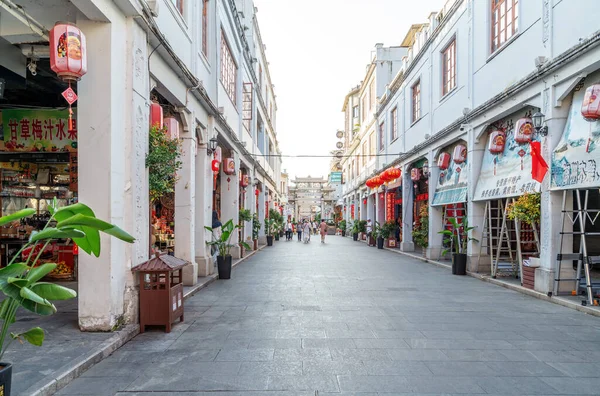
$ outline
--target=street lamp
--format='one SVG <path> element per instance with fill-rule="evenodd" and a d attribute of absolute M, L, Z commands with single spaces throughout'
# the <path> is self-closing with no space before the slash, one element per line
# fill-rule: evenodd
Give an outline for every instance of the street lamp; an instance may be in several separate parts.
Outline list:
<path fill-rule="evenodd" d="M 209 156 L 213 154 L 216 150 L 218 145 L 218 140 L 215 138 L 211 138 L 208 143 L 207 152 L 207 153 Z"/>
<path fill-rule="evenodd" d="M 545 124 L 544 126 L 545 120 L 545 115 L 539 111 L 538 111 L 531 116 L 536 132 L 540 134 L 542 137 L 546 137 L 548 134 L 548 128 Z"/>

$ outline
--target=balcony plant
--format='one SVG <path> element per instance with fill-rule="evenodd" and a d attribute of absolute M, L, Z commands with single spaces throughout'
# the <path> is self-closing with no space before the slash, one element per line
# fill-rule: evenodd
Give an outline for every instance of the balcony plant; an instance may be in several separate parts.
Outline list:
<path fill-rule="evenodd" d="M 92 209 L 81 203 L 59 208 L 56 199 L 48 206 L 51 216 L 42 231 L 33 231 L 27 243 L 10 259 L 7 266 L 0 270 L 0 290 L 5 297 L 0 304 L 0 362 L 10 344 L 15 340 L 21 343 L 26 341 L 35 346 L 42 346 L 45 333 L 39 326 L 21 333 L 9 333 L 9 329 L 16 320 L 17 309 L 22 308 L 43 316 L 52 315 L 58 311 L 52 301 L 65 300 L 76 297 L 76 292 L 69 288 L 41 280 L 57 268 L 57 263 L 39 263 L 41 254 L 49 244 L 58 239 L 70 238 L 86 253 L 99 257 L 101 249 L 100 231 L 129 243 L 133 243 L 135 239 L 117 226 L 96 218 Z M 10 395 L 12 363 L 0 363 L 0 386 L 4 395 Z M 0 226 L 29 217 L 36 213 L 35 209 L 25 209 L 0 218 Z M 30 254 L 26 260 L 22 260 L 22 252 L 30 248 L 33 253 L 39 250 L 38 254 Z"/>
<path fill-rule="evenodd" d="M 231 248 L 236 246 L 230 243 L 230 240 L 233 235 L 235 230 L 239 229 L 240 225 L 234 225 L 231 219 L 221 226 L 221 231 L 220 235 L 215 235 L 211 227 L 205 226 L 205 229 L 213 234 L 214 240 L 207 242 L 208 245 L 217 247 L 218 252 L 217 261 L 218 267 L 219 279 L 230 279 L 232 264 Z M 251 248 L 243 241 L 239 244 L 247 249 Z"/>
<path fill-rule="evenodd" d="M 462 218 L 462 222 L 459 222 L 457 218 L 451 217 L 447 219 L 451 225 L 450 229 L 444 229 L 438 233 L 444 235 L 445 240 L 443 241 L 451 247 L 442 251 L 442 255 L 446 255 L 448 252 L 452 252 L 452 273 L 456 275 L 466 275 L 466 267 L 467 257 L 466 253 L 467 249 L 467 243 L 470 241 L 480 242 L 476 239 L 471 237 L 471 233 L 475 228 L 468 225 L 468 221 L 466 217 Z"/>

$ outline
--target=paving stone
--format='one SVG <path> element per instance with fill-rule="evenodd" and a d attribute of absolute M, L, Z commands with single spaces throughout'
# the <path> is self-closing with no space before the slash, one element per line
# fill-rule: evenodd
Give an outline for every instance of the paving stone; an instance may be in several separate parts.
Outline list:
<path fill-rule="evenodd" d="M 402 339 L 355 339 L 354 342 L 357 348 L 385 349 L 404 348 L 409 348 L 408 344 Z"/>
<path fill-rule="evenodd" d="M 279 361 L 257 362 L 242 362 L 239 371 L 238 375 L 270 375 L 285 376 L 302 375 L 303 371 L 303 366 L 301 361 Z"/>
<path fill-rule="evenodd" d="M 215 361 L 268 361 L 273 360 L 275 349 L 265 348 L 263 349 L 249 349 L 227 350 L 221 350 L 216 357 Z"/>
<path fill-rule="evenodd" d="M 277 349 L 300 348 L 302 347 L 302 339 L 300 338 L 285 339 L 281 338 L 276 338 L 272 339 L 253 339 L 249 342 L 248 347 L 250 349 L 261 349 L 268 348 Z"/>
<path fill-rule="evenodd" d="M 281 390 L 302 391 L 306 391 L 321 392 L 338 392 L 339 390 L 338 383 L 336 377 L 332 375 L 330 376 L 318 375 L 320 376 L 305 375 L 307 376 L 269 376 L 268 390 Z"/>
<path fill-rule="evenodd" d="M 302 348 L 321 348 L 342 349 L 357 348 L 354 340 L 346 338 L 340 339 L 326 338 L 328 339 L 318 338 L 303 338 L 302 341 Z"/>

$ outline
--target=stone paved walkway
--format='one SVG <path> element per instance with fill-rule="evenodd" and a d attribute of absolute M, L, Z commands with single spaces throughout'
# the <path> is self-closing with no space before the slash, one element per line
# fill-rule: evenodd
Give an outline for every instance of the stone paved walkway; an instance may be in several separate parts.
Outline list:
<path fill-rule="evenodd" d="M 329 236 L 326 245 L 281 241 L 255 255 L 234 270 L 231 280 L 215 282 L 186 302 L 186 323 L 176 326 L 171 334 L 154 331 L 140 335 L 61 391 L 61 395 L 169 395 L 265 395 L 274 396 L 342 394 L 346 395 L 453 394 L 531 395 L 581 394 L 600 394 L 600 319 L 468 277 L 451 276 L 450 271 L 340 237 Z"/>

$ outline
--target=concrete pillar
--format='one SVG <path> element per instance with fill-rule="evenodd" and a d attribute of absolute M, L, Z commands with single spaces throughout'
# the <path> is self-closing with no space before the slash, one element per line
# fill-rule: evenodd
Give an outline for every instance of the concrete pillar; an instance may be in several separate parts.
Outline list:
<path fill-rule="evenodd" d="M 374 192 L 368 196 L 367 201 L 367 206 L 366 215 L 367 219 L 371 219 L 374 222 L 376 219 L 376 191 Z"/>
<path fill-rule="evenodd" d="M 429 208 L 429 222 L 428 247 L 426 250 L 426 258 L 438 260 L 441 256 L 443 239 L 443 235 L 438 232 L 443 230 L 443 206 L 430 206 L 434 198 L 439 178 L 440 170 L 435 159 L 433 150 L 428 153 L 427 158 L 431 174 L 428 180 Z"/>
<path fill-rule="evenodd" d="M 193 285 L 197 283 L 198 275 L 198 266 L 195 260 L 196 255 L 195 250 L 195 221 L 196 199 L 195 177 L 196 167 L 197 142 L 193 133 L 188 130 L 182 133 L 180 137 L 182 144 L 182 155 L 181 157 L 182 167 L 178 174 L 178 179 L 175 189 L 175 256 L 190 263 L 183 270 L 183 279 L 184 285 Z"/>
<path fill-rule="evenodd" d="M 402 172 L 402 197 L 403 201 L 402 210 L 402 240 L 400 246 L 400 250 L 407 252 L 414 252 L 414 245 L 412 236 L 413 222 L 413 201 L 414 197 L 413 188 L 413 183 L 410 177 L 410 165 L 404 165 Z"/>
<path fill-rule="evenodd" d="M 252 185 L 249 186 L 244 188 L 245 189 L 240 188 L 240 196 L 243 202 L 244 209 L 248 209 L 251 213 L 255 212 L 253 204 L 255 203 L 253 199 L 254 195 L 254 190 Z M 243 231 L 242 235 L 243 239 L 249 246 L 253 247 L 252 236 L 252 221 L 242 223 Z"/>
<path fill-rule="evenodd" d="M 266 197 L 268 193 L 265 185 L 263 183 L 263 189 L 258 196 L 258 215 L 259 221 L 261 225 L 261 228 L 259 232 L 259 245 L 264 245 L 267 243 L 266 238 L 266 231 L 264 225 L 264 221 L 266 217 L 265 209 L 266 201 Z"/>
<path fill-rule="evenodd" d="M 382 191 L 376 194 L 376 216 L 375 220 L 380 223 L 381 227 L 385 222 L 385 190 L 382 189 Z"/>
<path fill-rule="evenodd" d="M 482 242 L 482 234 L 487 226 L 484 222 L 485 206 L 487 202 L 483 201 L 473 202 L 473 200 L 486 148 L 487 136 L 485 133 L 477 139 L 477 130 L 471 128 L 467 131 L 468 135 L 467 143 L 468 147 L 467 168 L 469 181 L 468 186 L 467 216 L 469 225 L 476 228 L 472 231 L 472 237 L 478 241 L 469 241 L 467 245 L 467 270 L 473 272 L 490 273 L 491 269 L 491 258 L 487 252 L 481 252 L 481 258 L 479 257 L 480 253 L 480 245 Z M 490 244 L 489 240 L 486 244 Z"/>
<path fill-rule="evenodd" d="M 362 194 L 358 196 L 360 211 L 360 220 L 368 220 L 368 208 L 366 202 L 365 204 L 365 199 Z"/>
<path fill-rule="evenodd" d="M 146 59 L 146 35 L 131 19 L 127 19 L 114 7 L 107 7 L 109 23 L 94 22 L 83 19 L 76 22 L 86 35 L 88 46 L 95 49 L 96 56 L 88 57 L 88 72 L 78 85 L 78 112 L 79 200 L 93 209 L 97 217 L 122 227 L 136 238 L 136 243 L 130 245 L 101 233 L 101 256 L 97 258 L 80 251 L 78 272 L 79 280 L 78 312 L 80 329 L 84 331 L 111 331 L 117 323 L 136 323 L 138 310 L 136 284 L 131 268 L 148 258 L 149 235 L 149 213 L 147 173 L 145 166 L 148 126 L 148 73 Z"/>
<path fill-rule="evenodd" d="M 212 212 L 213 176 L 210 164 L 212 157 L 207 154 L 207 148 L 205 142 L 199 146 L 195 164 L 196 168 L 195 177 L 195 224 L 196 226 L 194 230 L 195 238 L 194 249 L 195 247 L 195 260 L 198 266 L 198 276 L 204 277 L 214 273 L 214 265 L 211 254 L 210 247 L 206 245 L 206 241 L 210 240 L 211 236 L 203 227 L 212 225 Z M 209 116 L 207 138 L 211 137 L 214 124 L 214 119 Z"/>
<path fill-rule="evenodd" d="M 228 175 L 222 171 L 220 172 L 221 184 L 221 221 L 224 225 L 227 221 L 232 220 L 234 225 L 239 224 L 239 177 L 237 171 L 233 175 Z M 231 234 L 230 244 L 237 245 L 231 248 L 231 254 L 234 259 L 240 258 L 239 235 L 236 231 Z M 233 158 L 236 165 L 236 170 L 239 169 L 239 157 L 237 153 L 233 153 Z"/>

